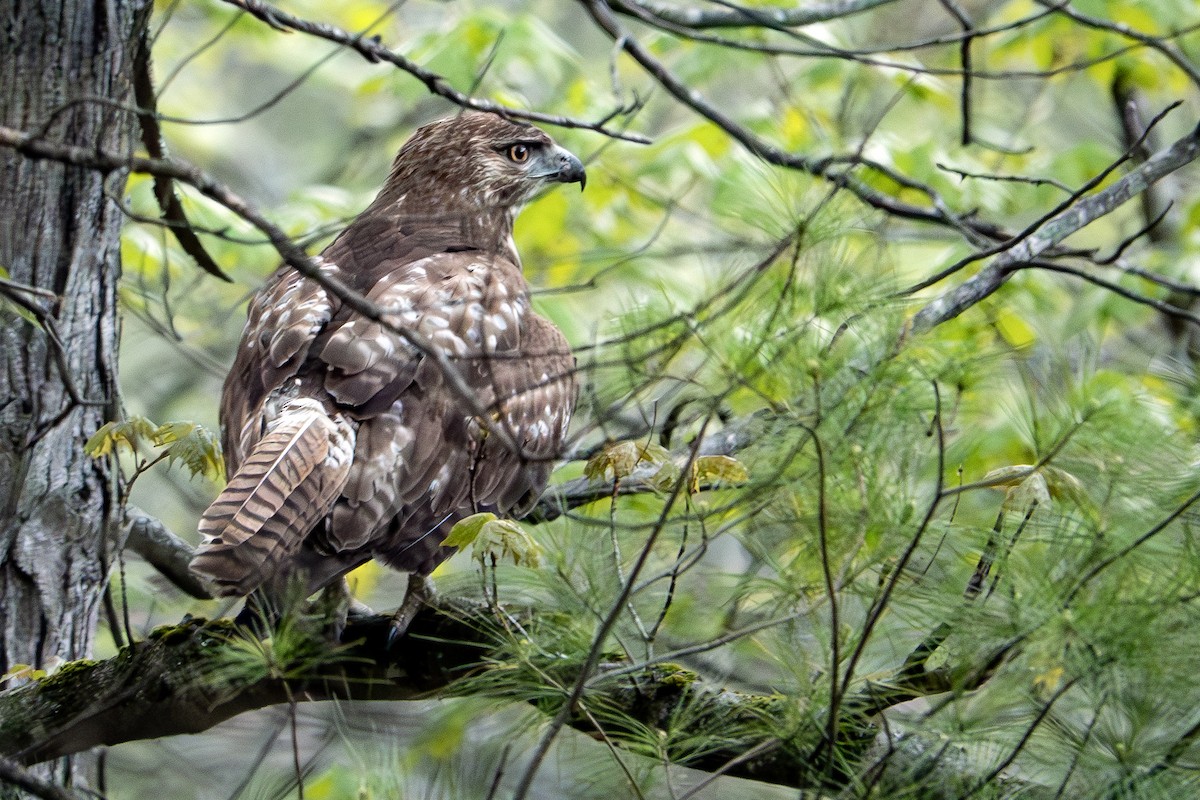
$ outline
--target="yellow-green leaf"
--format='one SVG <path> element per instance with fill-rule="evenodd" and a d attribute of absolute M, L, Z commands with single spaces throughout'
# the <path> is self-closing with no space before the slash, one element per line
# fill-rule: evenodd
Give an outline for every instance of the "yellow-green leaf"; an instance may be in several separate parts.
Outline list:
<path fill-rule="evenodd" d="M 201 474 L 217 480 L 223 473 L 223 463 L 221 447 L 218 436 L 202 426 L 191 422 L 169 422 L 160 426 L 153 432 L 152 440 L 156 446 L 170 445 L 165 452 L 169 462 L 181 461 L 193 476 Z"/>
<path fill-rule="evenodd" d="M 983 478 L 981 482 L 996 487 L 1013 487 L 1024 481 L 1033 473 L 1034 469 L 1033 465 L 1011 465 L 989 471 Z"/>
<path fill-rule="evenodd" d="M 140 441 L 147 440 L 153 442 L 157 426 L 145 417 L 135 416 L 123 421 L 106 423 L 84 444 L 84 450 L 90 457 L 99 458 L 112 454 L 118 449 L 123 447 L 131 452 L 135 451 Z"/>
<path fill-rule="evenodd" d="M 2 675 L 0 675 L 0 684 L 12 680 L 20 682 L 39 680 L 47 676 L 48 673 L 45 670 L 33 667 L 27 664 L 18 663 L 13 665 Z"/>
<path fill-rule="evenodd" d="M 733 484 L 738 483 L 743 483 L 749 480 L 749 473 L 743 464 L 733 457 L 721 455 L 701 456 L 694 460 L 692 470 L 691 489 L 692 493 L 698 492 L 702 485 L 712 482 L 717 482 Z"/>
<path fill-rule="evenodd" d="M 497 519 L 494 513 L 483 512 L 466 517 L 455 524 L 443 542 L 443 546 L 462 548 L 474 542 L 484 525 Z"/>
<path fill-rule="evenodd" d="M 614 481 L 629 477 L 641 463 L 660 464 L 669 459 L 669 454 L 662 446 L 648 442 L 623 441 L 608 444 L 590 458 L 584 468 L 584 476 L 594 480 L 602 479 L 611 472 Z"/>
<path fill-rule="evenodd" d="M 503 519 L 493 519 L 482 524 L 473 549 L 473 557 L 482 564 L 509 556 L 514 564 L 535 567 L 540 566 L 542 549 L 525 529 L 515 521 Z"/>

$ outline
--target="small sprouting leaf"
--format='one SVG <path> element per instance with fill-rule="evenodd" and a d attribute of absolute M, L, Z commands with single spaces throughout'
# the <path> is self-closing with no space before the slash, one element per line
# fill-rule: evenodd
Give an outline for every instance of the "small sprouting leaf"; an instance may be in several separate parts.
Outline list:
<path fill-rule="evenodd" d="M 1065 669 L 1061 666 L 1054 666 L 1033 677 L 1033 685 L 1036 691 L 1043 697 L 1048 697 L 1054 694 L 1062 684 L 1065 673 Z"/>
<path fill-rule="evenodd" d="M 590 458 L 584 468 L 584 476 L 594 480 L 600 480 L 611 472 L 613 480 L 620 480 L 631 475 L 640 464 L 660 464 L 668 460 L 669 454 L 666 449 L 654 443 L 630 441 L 622 441 L 608 444 Z"/>
<path fill-rule="evenodd" d="M 85 453 L 94 458 L 99 458 L 108 455 L 113 452 L 115 441 L 111 434 L 116 422 L 107 422 L 98 429 L 87 441 L 84 446 Z"/>
<path fill-rule="evenodd" d="M 95 459 L 112 454 L 122 447 L 133 453 L 141 441 L 153 442 L 157 426 L 145 417 L 134 416 L 124 421 L 105 423 L 84 445 L 84 452 Z"/>
<path fill-rule="evenodd" d="M 1033 503 L 1048 504 L 1051 500 L 1070 503 L 1089 516 L 1095 517 L 1095 507 L 1080 480 L 1070 473 L 1059 468 L 1047 465 L 1037 468 L 1032 465 L 1014 465 L 991 470 L 983 478 L 984 483 L 1008 489 L 1004 503 L 1009 509 L 1026 508 Z"/>
<path fill-rule="evenodd" d="M 202 474 L 215 480 L 223 475 L 223 461 L 219 439 L 216 434 L 200 425 L 189 422 L 171 422 L 159 425 L 144 417 L 135 416 L 123 421 L 106 423 L 92 435 L 84 445 L 85 452 L 95 458 L 113 455 L 122 448 L 134 454 L 141 444 L 164 448 L 163 455 L 172 463 L 181 462 L 193 476 Z"/>
<path fill-rule="evenodd" d="M 1031 475 L 1025 480 L 1018 483 L 1009 488 L 1003 505 L 1010 509 L 1027 509 L 1034 505 L 1049 506 L 1051 498 L 1044 475 L 1039 472 Z"/>
<path fill-rule="evenodd" d="M 721 455 L 701 456 L 695 459 L 692 466 L 692 473 L 690 485 L 690 491 L 694 493 L 698 492 L 701 486 L 713 482 L 718 482 L 731 484 L 738 483 L 743 483 L 749 480 L 749 473 L 743 464 L 733 457 Z"/>
<path fill-rule="evenodd" d="M 17 683 L 22 683 L 39 680 L 47 676 L 48 673 L 43 669 L 36 668 L 26 664 L 18 663 L 13 665 L 2 675 L 0 675 L 0 685 L 11 680 Z"/>
<path fill-rule="evenodd" d="M 463 548 L 475 541 L 484 525 L 497 519 L 495 513 L 483 512 L 466 517 L 455 524 L 443 542 L 443 546 Z"/>
<path fill-rule="evenodd" d="M 1047 466 L 1042 469 L 1050 496 L 1056 500 L 1069 500 L 1082 507 L 1088 506 L 1091 502 L 1085 491 L 1083 483 L 1071 473 L 1053 466 Z"/>
<path fill-rule="evenodd" d="M 473 549 L 473 557 L 482 564 L 509 556 L 514 564 L 535 567 L 540 566 L 542 549 L 528 532 L 515 521 L 503 519 L 494 519 L 483 523 L 479 530 Z"/>
<path fill-rule="evenodd" d="M 670 491 L 676 484 L 680 478 L 681 472 L 680 467 L 673 461 L 668 460 L 663 462 L 659 469 L 650 479 L 650 483 L 658 490 L 664 492 Z"/>
<path fill-rule="evenodd" d="M 34 313 L 20 303 L 12 300 L 6 297 L 0 296 L 0 309 L 9 309 L 29 323 L 40 329 L 43 327 L 40 321 Z M 0 265 L 0 279 L 8 279 L 10 275 L 9 271 L 4 267 Z"/>
<path fill-rule="evenodd" d="M 213 432 L 200 425 L 189 422 L 169 422 L 160 426 L 153 432 L 152 441 L 157 446 L 169 445 L 164 453 L 171 463 L 179 461 L 188 469 L 192 476 L 203 475 L 215 480 L 223 475 L 223 463 L 221 447 L 218 436 Z"/>
<path fill-rule="evenodd" d="M 985 475 L 981 482 L 995 487 L 1015 487 L 1028 478 L 1034 471 L 1034 467 L 1030 465 L 1012 465 L 992 470 Z"/>

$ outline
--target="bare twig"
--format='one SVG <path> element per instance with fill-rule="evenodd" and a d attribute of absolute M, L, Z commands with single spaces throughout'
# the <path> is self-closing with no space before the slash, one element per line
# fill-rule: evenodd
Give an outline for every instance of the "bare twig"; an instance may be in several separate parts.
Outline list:
<path fill-rule="evenodd" d="M 138 42 L 133 63 L 133 85 L 135 101 L 138 107 L 137 119 L 140 127 L 142 144 L 151 158 L 162 158 L 166 153 L 157 117 L 157 100 L 152 81 L 150 61 L 150 44 L 147 31 L 143 30 Z M 196 263 L 204 271 L 227 282 L 232 280 L 219 266 L 206 250 L 191 226 L 169 176 L 153 175 L 154 194 L 162 213 L 162 219 L 182 248 Z"/>
<path fill-rule="evenodd" d="M 769 27 L 782 28 L 800 27 L 846 17 L 889 4 L 895 0 L 832 0 L 822 3 L 805 3 L 793 8 L 742 7 L 729 3 L 725 9 L 711 9 L 689 8 L 665 4 L 651 0 L 634 0 L 634 4 L 643 10 L 665 21 L 693 28 Z"/>
<path fill-rule="evenodd" d="M 66 392 L 72 403 L 53 419 L 55 423 L 73 408 L 86 403 L 76 386 L 71 370 L 66 349 L 61 337 L 54 312 L 43 304 L 43 300 L 52 307 L 58 305 L 58 297 L 52 293 L 42 289 L 5 278 L 0 278 L 0 295 L 35 319 L 38 325 L 45 334 L 50 344 L 50 351 Z"/>
<path fill-rule="evenodd" d="M 1185 55 L 1167 43 L 1162 36 L 1144 33 L 1135 29 L 1124 23 L 1091 16 L 1077 10 L 1068 3 L 1053 3 L 1049 0 L 1035 0 L 1040 5 L 1047 8 L 1052 8 L 1055 12 L 1065 16 L 1080 24 L 1094 29 L 1107 31 L 1159 52 L 1187 76 L 1195 86 L 1200 87 L 1200 72 Z"/>
<path fill-rule="evenodd" d="M 917 332 L 926 331 L 957 316 L 996 291 L 1016 269 L 1031 262 L 1069 236 L 1097 219 L 1106 215 L 1165 176 L 1174 172 L 1200 156 L 1200 127 L 1158 153 L 1111 185 L 1093 195 L 1080 199 L 1042 225 L 1019 243 L 996 256 L 993 261 L 971 278 L 927 304 L 913 318 L 912 329 Z"/>
<path fill-rule="evenodd" d="M 999 227 L 979 220 L 963 218 L 952 212 L 931 187 L 921 185 L 921 190 L 931 198 L 932 206 L 925 207 L 905 202 L 876 190 L 849 175 L 846 170 L 834 169 L 835 159 L 814 160 L 790 153 L 772 144 L 737 122 L 672 73 L 632 36 L 619 25 L 609 5 L 601 0 L 580 0 L 596 22 L 617 44 L 676 99 L 719 127 L 751 153 L 769 164 L 802 171 L 843 186 L 864 203 L 895 217 L 950 227 L 973 236 L 994 240 L 1006 240 L 1010 236 Z"/>
<path fill-rule="evenodd" d="M 974 26 L 966 11 L 954 0 L 938 0 L 942 5 L 959 24 L 963 33 L 963 37 L 959 44 L 960 52 L 960 61 L 962 72 L 960 109 L 961 123 L 961 144 L 967 146 L 972 143 L 971 124 L 971 90 L 974 73 L 971 48 L 973 42 Z"/>
<path fill-rule="evenodd" d="M 81 796 L 65 787 L 52 783 L 34 775 L 10 759 L 0 756 L 0 782 L 8 784 L 45 800 L 81 800 Z"/>
<path fill-rule="evenodd" d="M 557 713 L 547 727 L 530 757 L 530 761 L 513 794 L 513 800 L 523 800 L 530 788 L 538 770 L 557 734 L 570 718 L 587 687 L 588 680 L 599 664 L 608 636 L 631 598 L 638 578 L 646 565 L 656 542 L 666 525 L 671 510 L 690 480 L 691 467 L 695 460 L 703 434 L 701 430 L 701 435 L 693 445 L 688 457 L 663 504 L 662 509 L 616 598 L 593 636 L 592 644 L 571 690 Z"/>
<path fill-rule="evenodd" d="M 1079 268 L 1059 263 L 1036 260 L 1028 263 L 1024 268 L 1033 268 L 1073 276 L 1111 292 L 1116 295 L 1136 303 L 1150 307 L 1165 315 L 1200 327 L 1200 316 L 1185 309 L 1168 302 L 1137 293 L 1115 283 L 1104 279 Z"/>
<path fill-rule="evenodd" d="M 331 25 L 302 19 L 275 8 L 260 0 L 224 0 L 224 2 L 244 10 L 277 30 L 294 30 L 339 44 L 358 53 L 372 63 L 385 62 L 394 65 L 423 83 L 431 93 L 445 98 L 462 107 L 559 127 L 590 130 L 610 137 L 643 144 L 650 142 L 647 138 L 608 126 L 605 121 L 589 122 L 568 117 L 513 108 L 490 101 L 474 98 L 456 89 L 442 76 L 423 67 L 404 56 L 384 46 L 377 37 L 355 35 Z M 609 115 L 606 119 L 636 110 L 624 107 Z"/>

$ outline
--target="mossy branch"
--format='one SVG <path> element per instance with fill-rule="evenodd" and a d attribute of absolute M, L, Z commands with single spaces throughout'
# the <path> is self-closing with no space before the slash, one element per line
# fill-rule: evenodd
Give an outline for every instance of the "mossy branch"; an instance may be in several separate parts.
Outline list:
<path fill-rule="evenodd" d="M 481 689 L 471 680 L 454 685 L 456 679 L 485 672 L 484 664 L 502 659 L 494 632 L 504 623 L 487 607 L 462 601 L 444 601 L 421 611 L 404 638 L 388 648 L 389 616 L 373 616 L 348 622 L 341 646 L 332 645 L 317 630 L 290 634 L 289 656 L 278 643 L 272 658 L 269 644 L 246 638 L 227 621 L 190 620 L 157 630 L 146 640 L 130 645 L 108 660 L 71 662 L 50 676 L 0 694 L 0 756 L 28 764 L 128 741 L 203 731 L 239 713 L 295 699 L 400 700 Z M 782 696 L 749 694 L 718 688 L 689 670 L 671 664 L 651 664 L 606 680 L 587 692 L 571 719 L 575 728 L 607 736 L 605 720 L 632 721 L 663 733 L 713 731 L 712 743 L 701 753 L 680 753 L 680 760 L 694 767 L 792 786 L 801 785 L 815 770 L 805 759 L 815 729 Z M 855 707 L 859 736 L 880 707 L 881 697 L 873 693 L 871 702 Z M 917 695 L 892 685 L 885 702 L 891 704 Z M 269 652 L 257 663 L 245 654 Z"/>

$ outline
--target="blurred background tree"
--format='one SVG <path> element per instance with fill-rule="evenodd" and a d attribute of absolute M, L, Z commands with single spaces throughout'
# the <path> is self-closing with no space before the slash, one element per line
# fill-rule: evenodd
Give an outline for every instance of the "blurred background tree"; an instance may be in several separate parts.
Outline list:
<path fill-rule="evenodd" d="M 118 745 L 99 758 L 91 780 L 107 797 L 795 797 L 796 787 L 826 798 L 1183 797 L 1195 794 L 1200 694 L 1193 677 L 1200 578 L 1192 509 L 1200 494 L 1195 437 L 1199 195 L 1194 191 L 1200 80 L 1200 11 L 1186 0 L 848 0 L 800 5 L 663 0 L 347 3 L 186 0 L 158 5 L 150 22 L 157 124 L 174 162 L 197 166 L 312 253 L 370 201 L 400 143 L 421 123 L 479 102 L 528 113 L 589 165 L 586 194 L 549 193 L 526 208 L 515 232 L 539 308 L 574 342 L 585 384 L 569 456 L 537 517 L 524 523 L 538 557 L 514 565 L 467 547 L 435 576 L 443 594 L 533 611 L 477 632 L 491 647 L 476 669 L 422 703 L 299 704 L 240 717 L 197 737 Z M 120 403 L 113 421 L 145 419 L 136 455 L 110 437 L 117 495 L 193 543 L 196 519 L 218 488 L 196 425 L 216 430 L 216 397 L 242 325 L 244 301 L 281 259 L 262 229 L 181 172 L 174 188 L 203 248 L 233 282 L 214 280 L 163 223 L 150 163 L 107 201 L 124 210 Z M 221 617 L 229 606 L 189 597 L 126 549 L 113 565 L 98 658 L 183 616 Z M 403 580 L 369 564 L 350 577 L 359 597 L 379 609 L 398 603 Z M 706 687 L 657 717 L 637 714 L 620 691 L 651 699 L 673 680 Z M 97 146 L 30 120 L 4 157 L 18 162 L 43 142 Z M 5 283 L 8 330 L 45 336 L 11 306 L 30 296 Z"/>

